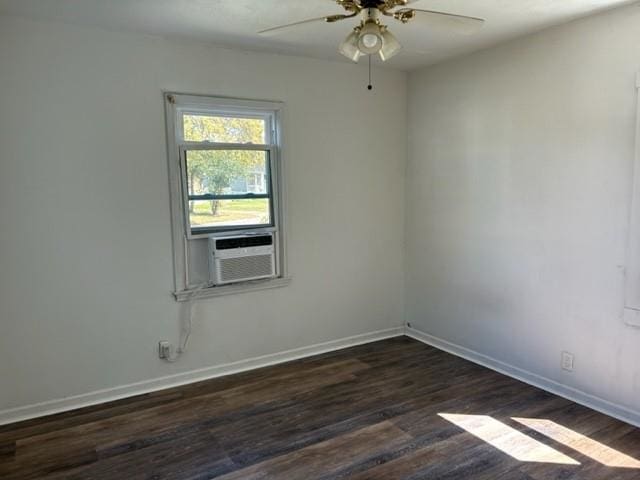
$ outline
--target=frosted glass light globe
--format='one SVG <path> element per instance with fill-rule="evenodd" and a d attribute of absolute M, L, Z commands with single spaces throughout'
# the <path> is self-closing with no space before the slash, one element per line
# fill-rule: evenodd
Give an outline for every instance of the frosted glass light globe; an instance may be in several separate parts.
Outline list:
<path fill-rule="evenodd" d="M 377 35 L 371 34 L 364 34 L 362 38 L 362 43 L 368 48 L 372 48 L 376 47 L 379 41 L 379 37 Z"/>

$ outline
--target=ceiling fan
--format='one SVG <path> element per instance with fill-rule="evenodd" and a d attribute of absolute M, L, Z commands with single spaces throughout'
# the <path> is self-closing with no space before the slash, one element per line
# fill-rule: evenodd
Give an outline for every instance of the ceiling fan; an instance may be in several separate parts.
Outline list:
<path fill-rule="evenodd" d="M 332 23 L 360 16 L 360 22 L 340 45 L 339 52 L 346 57 L 357 63 L 362 55 L 373 55 L 378 54 L 381 60 L 385 61 L 397 54 L 403 47 L 382 21 L 382 17 L 387 16 L 405 24 L 415 20 L 420 20 L 427 25 L 441 27 L 467 34 L 477 31 L 484 23 L 483 19 L 474 17 L 414 8 L 409 5 L 421 0 L 335 0 L 335 2 L 346 10 L 347 14 L 337 14 L 304 20 L 263 30 L 257 33 L 264 35 L 276 34 L 295 27 L 321 21 Z"/>

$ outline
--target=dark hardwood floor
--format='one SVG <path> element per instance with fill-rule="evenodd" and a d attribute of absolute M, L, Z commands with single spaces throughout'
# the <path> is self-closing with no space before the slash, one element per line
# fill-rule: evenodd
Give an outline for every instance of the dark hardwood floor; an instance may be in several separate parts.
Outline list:
<path fill-rule="evenodd" d="M 30 479 L 120 479 L 244 479 L 322 480 L 331 479 L 484 479 L 499 480 L 608 479 L 640 479 L 640 430 L 576 404 L 406 338 L 400 337 L 263 369 L 16 424 L 0 428 L 0 479 L 5 480 Z"/>

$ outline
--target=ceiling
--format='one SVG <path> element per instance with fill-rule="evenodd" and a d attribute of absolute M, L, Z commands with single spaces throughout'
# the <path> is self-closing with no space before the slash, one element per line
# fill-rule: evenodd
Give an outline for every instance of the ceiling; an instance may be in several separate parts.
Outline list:
<path fill-rule="evenodd" d="M 0 0 L 0 14 L 13 15 L 102 27 L 114 30 L 139 32 L 200 40 L 223 46 L 348 61 L 337 54 L 337 46 L 355 24 L 355 19 L 331 24 L 320 23 L 307 25 L 277 36 L 266 38 L 256 34 L 258 30 L 309 18 L 342 12 L 333 0 Z M 602 10 L 632 3 L 636 0 L 420 0 L 411 6 L 485 18 L 487 23 L 479 33 L 469 36 L 433 30 L 414 24 L 403 25 L 390 18 L 387 22 L 404 46 L 402 53 L 388 61 L 388 66 L 405 70 L 412 70 L 455 56 L 471 52 L 512 38 Z"/>

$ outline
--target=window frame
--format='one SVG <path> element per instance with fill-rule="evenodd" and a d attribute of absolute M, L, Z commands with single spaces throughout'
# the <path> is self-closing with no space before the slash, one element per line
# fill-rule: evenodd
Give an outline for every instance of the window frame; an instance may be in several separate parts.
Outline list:
<path fill-rule="evenodd" d="M 278 175 L 277 154 L 277 148 L 272 145 L 217 143 L 197 143 L 187 142 L 179 146 L 182 200 L 185 223 L 185 231 L 189 239 L 207 238 L 211 235 L 229 232 L 247 231 L 256 232 L 274 232 L 278 230 L 279 220 L 279 210 L 276 179 Z M 196 200 L 203 200 L 259 199 L 264 198 L 269 200 L 270 224 L 245 225 L 195 228 L 191 225 L 189 213 L 189 201 L 193 201 L 188 189 L 187 156 L 188 151 L 202 151 L 233 150 L 256 151 L 265 152 L 267 157 L 267 177 L 269 181 L 265 182 L 267 187 L 267 194 L 253 194 L 255 193 L 224 195 L 212 195 Z"/>
<path fill-rule="evenodd" d="M 283 160 L 282 155 L 282 116 L 284 106 L 283 102 L 241 99 L 204 95 L 184 94 L 164 91 L 164 95 L 171 216 L 174 275 L 174 296 L 177 301 L 185 301 L 195 298 L 205 298 L 287 286 L 291 281 L 287 269 L 286 246 L 287 234 L 285 220 Z M 272 226 L 236 226 L 218 228 L 214 233 L 199 233 L 192 234 L 185 195 L 188 191 L 185 184 L 186 176 L 183 172 L 183 151 L 198 149 L 228 149 L 232 146 L 247 149 L 268 151 L 268 171 L 264 182 L 271 182 Z M 205 288 L 201 285 L 191 281 L 189 268 L 194 242 L 202 242 L 213 235 L 232 235 L 273 232 L 276 245 L 277 278 Z M 266 119 L 265 144 L 235 144 L 219 142 L 202 142 L 184 141 L 184 114 Z"/>

